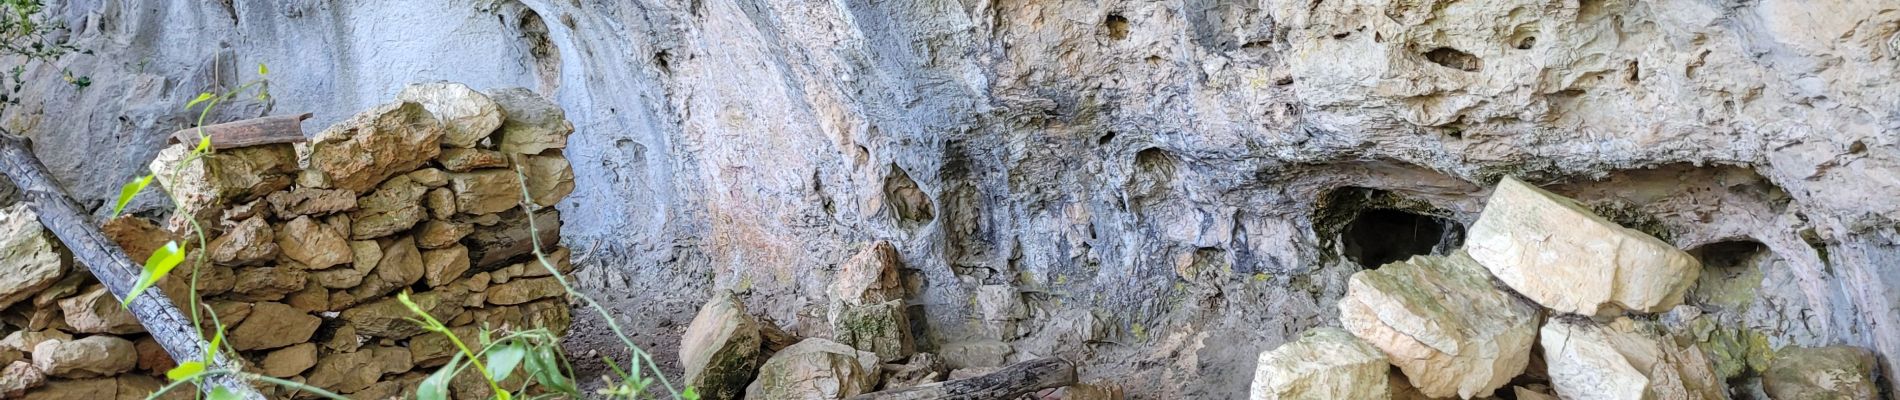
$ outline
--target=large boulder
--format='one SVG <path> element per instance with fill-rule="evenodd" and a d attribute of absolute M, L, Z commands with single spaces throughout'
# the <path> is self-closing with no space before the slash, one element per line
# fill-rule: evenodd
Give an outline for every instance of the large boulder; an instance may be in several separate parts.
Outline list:
<path fill-rule="evenodd" d="M 846 345 L 820 338 L 810 338 L 781 350 L 761 365 L 757 378 L 747 387 L 746 398 L 754 399 L 805 400 L 836 400 L 874 391 L 880 377 L 878 360 L 876 354 L 856 350 Z"/>
<path fill-rule="evenodd" d="M 430 113 L 440 120 L 443 126 L 442 147 L 473 148 L 501 126 L 504 116 L 500 106 L 485 95 L 461 83 L 443 82 L 414 83 L 404 88 L 397 96 L 398 100 L 419 103 Z"/>
<path fill-rule="evenodd" d="M 1260 354 L 1251 388 L 1251 400 L 1303 399 L 1376 399 L 1388 396 L 1388 373 L 1391 368 L 1381 350 L 1341 329 L 1324 327 L 1307 330 L 1299 339 Z"/>
<path fill-rule="evenodd" d="M 1814 348 L 1792 347 L 1779 350 L 1767 370 L 1762 373 L 1762 388 L 1771 399 L 1872 399 L 1878 396 L 1877 374 L 1878 369 L 1873 352 L 1866 349 L 1849 346 L 1829 346 Z"/>
<path fill-rule="evenodd" d="M 1623 318 L 1600 324 L 1581 318 L 1552 318 L 1541 330 L 1541 343 L 1551 382 L 1556 392 L 1571 400 L 1616 399 L 1726 399 L 1726 389 L 1701 351 L 1691 347 L 1679 345 L 1664 334 L 1659 326 Z"/>
<path fill-rule="evenodd" d="M 72 261 L 56 244 L 56 239 L 39 222 L 36 215 L 23 203 L 17 203 L 0 211 L 0 310 L 9 307 L 14 303 L 31 297 L 56 283 Z"/>
<path fill-rule="evenodd" d="M 371 109 L 330 127 L 316 135 L 311 144 L 309 160 L 311 167 L 322 172 L 331 187 L 358 193 L 366 192 L 392 176 L 417 169 L 440 152 L 439 142 L 443 134 L 442 126 L 421 104 L 406 101 L 387 104 Z"/>
<path fill-rule="evenodd" d="M 729 292 L 721 292 L 702 307 L 687 328 L 680 345 L 679 356 L 685 372 L 686 385 L 708 399 L 736 399 L 743 396 L 758 367 L 762 340 L 759 323 L 747 313 L 742 303 Z"/>
<path fill-rule="evenodd" d="M 1487 396 L 1523 371 L 1530 358 L 1530 349 L 1537 336 L 1538 309 L 1495 288 L 1482 267 L 1460 251 L 1448 256 L 1419 256 L 1352 275 L 1346 295 L 1339 303 L 1340 318 L 1345 329 L 1384 351 L 1392 364 L 1400 368 L 1419 391 L 1434 397 L 1461 396 L 1467 398 Z"/>
<path fill-rule="evenodd" d="M 52 340 L 41 342 L 33 348 L 33 365 L 47 375 L 60 377 L 77 378 L 115 375 L 132 370 L 137 364 L 138 358 L 136 348 L 132 342 L 113 336 L 98 335 L 72 340 Z"/>
<path fill-rule="evenodd" d="M 564 111 L 555 103 L 525 88 L 507 88 L 492 91 L 488 94 L 503 110 L 506 118 L 495 136 L 495 142 L 501 151 L 518 154 L 538 154 L 549 149 L 565 148 L 568 135 L 574 131 L 573 125 L 566 120 Z"/>
<path fill-rule="evenodd" d="M 1558 312 L 1607 317 L 1627 311 L 1658 313 L 1680 304 L 1702 268 L 1692 256 L 1660 240 L 1602 218 L 1575 201 L 1507 177 L 1498 184 L 1481 216 L 1468 231 L 1466 251 L 1500 280 L 1524 296 Z"/>

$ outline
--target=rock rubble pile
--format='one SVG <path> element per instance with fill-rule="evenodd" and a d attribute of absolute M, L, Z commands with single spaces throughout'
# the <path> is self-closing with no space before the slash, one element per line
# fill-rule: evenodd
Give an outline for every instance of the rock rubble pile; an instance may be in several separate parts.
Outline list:
<path fill-rule="evenodd" d="M 1445 256 L 1418 256 L 1354 274 L 1338 307 L 1343 328 L 1316 328 L 1294 341 L 1260 354 L 1251 394 L 1252 399 L 1385 398 L 1493 398 L 1507 393 L 1515 398 L 1616 399 L 1730 399 L 1731 389 L 1706 350 L 1675 321 L 1694 320 L 1695 306 L 1682 304 L 1703 267 L 1694 257 L 1644 233 L 1609 222 L 1574 201 L 1507 177 L 1500 182 L 1461 249 Z M 1761 389 L 1772 398 L 1875 399 L 1877 370 L 1868 350 L 1851 347 L 1783 348 L 1760 374 Z"/>
<path fill-rule="evenodd" d="M 559 245 L 560 214 L 551 207 L 572 192 L 574 175 L 562 152 L 572 128 L 557 105 L 523 88 L 481 92 L 457 83 L 412 84 L 391 103 L 376 107 L 319 132 L 310 141 L 223 149 L 187 163 L 188 144 L 169 147 L 150 165 L 164 189 L 184 211 L 163 224 L 134 217 L 112 218 L 101 228 L 134 259 L 142 259 L 173 239 L 187 246 L 187 261 L 157 285 L 183 307 L 194 284 L 205 306 L 226 329 L 226 341 L 254 373 L 293 380 L 356 398 L 409 397 L 415 385 L 456 351 L 443 335 L 423 333 L 393 296 L 401 290 L 465 338 L 480 330 L 545 328 L 563 333 L 571 322 L 564 289 L 532 255 L 539 243 L 557 271 L 569 272 L 569 251 Z M 0 211 L 0 319 L 9 333 L 0 343 L 0 398 L 83 399 L 137 398 L 156 389 L 173 362 L 104 288 L 78 268 L 24 205 Z M 456 399 L 488 398 L 487 385 L 454 383 Z M 201 248 L 188 226 L 201 227 L 208 243 Z M 203 319 L 207 333 L 213 328 L 209 312 Z"/>

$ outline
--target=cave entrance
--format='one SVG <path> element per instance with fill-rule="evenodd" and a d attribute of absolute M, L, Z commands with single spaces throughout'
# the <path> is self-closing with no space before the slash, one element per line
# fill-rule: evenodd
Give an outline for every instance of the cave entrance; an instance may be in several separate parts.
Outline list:
<path fill-rule="evenodd" d="M 1386 264 L 1405 260 L 1418 255 L 1446 254 L 1462 245 L 1464 228 L 1462 224 L 1444 218 L 1393 209 L 1372 209 L 1361 212 L 1344 227 L 1340 240 L 1342 255 L 1368 269 L 1374 269 Z"/>

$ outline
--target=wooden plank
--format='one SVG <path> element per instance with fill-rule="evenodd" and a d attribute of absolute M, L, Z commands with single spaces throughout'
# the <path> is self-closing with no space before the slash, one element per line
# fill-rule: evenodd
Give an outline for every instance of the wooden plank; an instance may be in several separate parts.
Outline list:
<path fill-rule="evenodd" d="M 311 113 L 263 117 L 205 126 L 201 128 L 189 128 L 177 131 L 171 135 L 169 143 L 195 143 L 199 140 L 201 133 L 210 135 L 212 139 L 212 148 L 217 150 L 269 144 L 304 142 L 308 140 L 302 131 L 301 122 L 311 117 Z"/>
<path fill-rule="evenodd" d="M 31 151 L 27 139 L 0 130 L 0 169 L 18 188 L 43 225 L 55 234 L 81 265 L 102 283 L 117 299 L 124 299 L 135 284 L 142 268 L 88 220 L 64 189 L 51 179 L 44 166 Z M 161 289 L 154 285 L 129 305 L 129 309 L 140 323 L 174 360 L 202 360 L 208 346 L 198 329 Z M 222 387 L 244 399 L 265 399 L 260 392 L 235 375 L 221 375 L 207 378 L 202 388 L 208 395 L 213 388 Z M 239 370 L 240 365 L 222 354 L 215 354 L 207 369 Z"/>
<path fill-rule="evenodd" d="M 908 388 L 871 393 L 854 396 L 850 400 L 970 400 L 1014 399 L 1039 390 L 1074 385 L 1077 379 L 1074 365 L 1057 357 L 1047 357 L 1014 364 L 992 373 L 964 379 L 936 383 Z"/>

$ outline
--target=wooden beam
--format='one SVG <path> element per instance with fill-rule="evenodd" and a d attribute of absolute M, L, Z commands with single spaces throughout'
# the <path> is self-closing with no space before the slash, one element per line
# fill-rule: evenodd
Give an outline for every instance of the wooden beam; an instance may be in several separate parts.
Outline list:
<path fill-rule="evenodd" d="M 936 383 L 908 388 L 871 393 L 854 396 L 849 400 L 970 400 L 1013 399 L 1039 390 L 1074 385 L 1077 379 L 1074 365 L 1059 358 L 1047 357 L 1014 364 L 989 374 L 963 379 Z"/>
<path fill-rule="evenodd" d="M 218 150 L 269 144 L 305 142 L 309 139 L 304 135 L 301 125 L 302 121 L 313 116 L 309 113 L 294 115 L 274 116 L 255 118 L 180 130 L 173 133 L 168 143 L 197 143 L 201 134 L 211 136 L 213 149 Z"/>
<path fill-rule="evenodd" d="M 64 189 L 51 179 L 44 165 L 31 151 L 29 141 L 0 129 L 0 169 L 18 188 L 30 208 L 35 211 L 40 222 L 70 250 L 77 261 L 99 281 L 118 299 L 124 299 L 135 284 L 142 269 L 141 264 L 135 263 L 113 242 L 108 239 L 85 215 Z M 129 309 L 146 331 L 177 361 L 202 360 L 208 346 L 197 327 L 157 286 L 149 288 L 129 305 Z M 221 375 L 207 378 L 200 389 L 208 393 L 214 388 L 222 387 L 244 399 L 263 400 L 262 394 L 238 376 Z M 214 353 L 213 359 L 207 362 L 207 369 L 241 370 L 239 364 L 219 353 Z"/>

